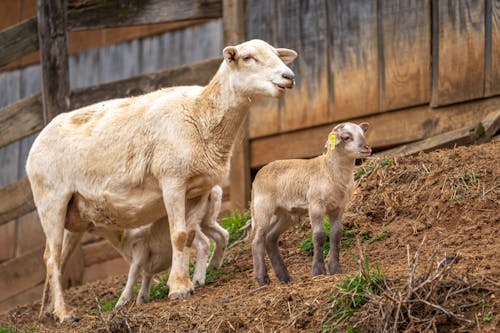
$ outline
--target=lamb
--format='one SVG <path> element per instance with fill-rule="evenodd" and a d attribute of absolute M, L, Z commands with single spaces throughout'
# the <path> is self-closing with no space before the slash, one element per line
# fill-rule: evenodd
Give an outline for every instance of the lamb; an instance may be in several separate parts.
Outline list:
<path fill-rule="evenodd" d="M 340 273 L 339 250 L 342 228 L 341 218 L 354 189 L 353 170 L 356 159 L 371 155 L 371 148 L 366 142 L 364 134 L 368 128 L 368 124 L 341 123 L 333 128 L 326 144 L 326 154 L 307 160 L 302 159 L 280 160 L 269 163 L 258 172 L 252 186 L 252 250 L 254 269 L 258 285 L 270 284 L 264 256 L 267 251 L 275 274 L 281 282 L 289 282 L 291 278 L 278 248 L 278 239 L 285 230 L 298 222 L 300 216 L 308 213 L 312 227 L 314 251 L 312 276 L 326 274 L 323 256 L 323 248 L 326 236 L 323 223 L 324 215 L 328 215 L 331 226 L 330 239 L 330 250 L 328 256 L 328 270 L 330 274 Z"/>
<path fill-rule="evenodd" d="M 141 304 L 149 302 L 152 276 L 155 274 L 169 269 L 171 264 L 172 246 L 169 234 L 169 225 L 166 218 L 162 218 L 152 224 L 129 230 L 112 230 L 101 228 L 91 232 L 106 238 L 113 246 L 130 264 L 127 283 L 116 305 L 118 307 L 126 304 L 130 301 L 135 283 L 137 282 L 139 273 L 142 272 L 142 284 L 136 300 L 136 304 Z M 210 267 L 218 269 L 221 265 L 225 248 L 229 238 L 229 233 L 216 222 L 219 214 L 222 200 L 222 188 L 216 184 L 212 189 L 208 197 L 205 210 L 205 214 L 200 224 L 201 230 L 197 230 L 192 246 L 196 249 L 196 264 L 192 281 L 196 285 L 200 286 L 204 285 L 210 244 L 207 235 L 215 241 L 215 247 L 210 263 Z M 63 247 L 63 272 L 67 260 L 77 242 L 67 243 Z"/>
<path fill-rule="evenodd" d="M 81 233 L 97 226 L 112 230 L 131 229 L 154 222 L 167 215 L 172 245 L 172 261 L 170 277 L 167 283 L 170 289 L 169 298 L 181 298 L 190 295 L 195 288 L 189 278 L 189 249 L 203 215 L 202 199 L 228 172 L 233 142 L 250 107 L 261 97 L 281 97 L 286 89 L 294 87 L 294 73 L 286 65 L 294 60 L 297 54 L 294 50 L 275 48 L 262 40 L 252 40 L 235 46 L 227 46 L 223 51 L 223 60 L 217 72 L 207 86 L 185 86 L 162 89 L 142 96 L 105 101 L 57 116 L 43 129 L 30 150 L 26 167 L 39 217 L 47 239 L 44 258 L 47 269 L 46 284 L 54 301 L 53 315 L 60 321 L 77 321 L 65 303 L 61 282 L 61 251 L 65 234 Z M 79 237 L 74 235 L 67 239 Z"/>

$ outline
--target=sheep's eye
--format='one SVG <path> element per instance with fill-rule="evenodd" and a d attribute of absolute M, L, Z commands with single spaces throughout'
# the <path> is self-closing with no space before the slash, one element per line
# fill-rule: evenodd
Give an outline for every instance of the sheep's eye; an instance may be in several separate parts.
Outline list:
<path fill-rule="evenodd" d="M 252 59 L 255 59 L 250 55 L 246 55 L 248 56 L 244 56 L 243 59 L 246 63 L 247 62 Z"/>

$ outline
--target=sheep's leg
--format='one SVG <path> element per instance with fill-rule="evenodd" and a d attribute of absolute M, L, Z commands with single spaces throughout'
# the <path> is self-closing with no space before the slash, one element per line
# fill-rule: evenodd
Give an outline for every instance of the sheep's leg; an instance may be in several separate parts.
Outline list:
<path fill-rule="evenodd" d="M 342 212 L 337 212 L 329 215 L 330 225 L 330 248 L 328 256 L 329 259 L 328 264 L 328 270 L 330 274 L 339 274 L 342 272 L 341 269 L 339 257 L 340 249 L 340 242 L 342 237 L 343 231 L 341 216 L 342 216 Z"/>
<path fill-rule="evenodd" d="M 291 224 L 292 219 L 288 216 L 284 216 L 282 215 L 275 223 L 271 225 L 271 228 L 266 237 L 266 250 L 271 262 L 273 268 L 276 275 L 281 282 L 287 283 L 291 281 L 291 277 L 286 267 L 280 252 L 278 245 L 278 240 L 280 236 Z"/>
<path fill-rule="evenodd" d="M 196 260 L 194 272 L 193 276 L 192 281 L 195 286 L 203 286 L 205 283 L 206 274 L 208 258 L 210 243 L 209 239 L 199 230 L 198 230 L 195 237 L 193 242 L 193 246 L 196 250 Z"/>
<path fill-rule="evenodd" d="M 170 233 L 172 244 L 172 261 L 171 272 L 167 284 L 169 287 L 169 298 L 182 298 L 188 296 L 193 292 L 194 288 L 189 276 L 189 254 L 187 246 L 188 237 L 186 219 L 186 198 L 185 185 L 171 179 L 162 182 L 163 196 L 168 218 Z"/>
<path fill-rule="evenodd" d="M 326 238 L 326 233 L 324 227 L 323 221 L 324 211 L 320 206 L 316 205 L 311 205 L 309 209 L 310 222 L 312 226 L 314 251 L 313 260 L 313 276 L 326 274 L 326 272 L 323 254 L 323 249 Z"/>
<path fill-rule="evenodd" d="M 252 242 L 252 252 L 253 258 L 254 270 L 258 284 L 261 286 L 266 284 L 270 284 L 270 280 L 265 263 L 266 230 L 268 225 L 266 222 L 270 220 L 269 224 L 275 223 L 277 218 L 275 215 L 272 215 L 271 219 L 269 219 L 263 214 L 258 214 L 255 210 L 253 216 L 255 228 L 253 241 Z"/>
<path fill-rule="evenodd" d="M 219 269 L 222 263 L 224 252 L 226 248 L 229 238 L 229 233 L 223 228 L 215 221 L 211 221 L 206 224 L 202 224 L 202 232 L 210 238 L 214 240 L 215 244 L 214 251 L 209 261 L 210 262 L 209 267 L 215 269 Z"/>
<path fill-rule="evenodd" d="M 143 257 L 142 252 L 140 256 L 134 255 L 131 262 L 128 274 L 126 286 L 122 292 L 120 297 L 115 307 L 117 308 L 121 306 L 125 305 L 129 302 L 132 297 L 133 292 L 133 288 L 138 279 L 141 267 L 143 267 Z M 135 248 L 134 250 L 134 254 L 137 253 Z"/>
<path fill-rule="evenodd" d="M 64 234 L 64 228 L 67 206 L 70 196 L 63 198 L 56 198 L 50 201 L 51 205 L 50 208 L 39 208 L 43 206 L 40 204 L 38 210 L 42 226 L 47 238 L 46 245 L 46 250 L 44 256 L 47 272 L 47 278 L 49 281 L 49 288 L 51 295 L 51 299 L 54 303 L 54 314 L 60 322 L 66 321 L 71 322 L 79 321 L 79 319 L 71 315 L 64 300 L 62 284 L 62 250 Z"/>
<path fill-rule="evenodd" d="M 150 299 L 150 295 L 152 279 L 154 274 L 144 271 L 142 273 L 142 282 L 140 290 L 137 296 L 136 303 L 137 304 L 141 304 L 148 303 Z"/>

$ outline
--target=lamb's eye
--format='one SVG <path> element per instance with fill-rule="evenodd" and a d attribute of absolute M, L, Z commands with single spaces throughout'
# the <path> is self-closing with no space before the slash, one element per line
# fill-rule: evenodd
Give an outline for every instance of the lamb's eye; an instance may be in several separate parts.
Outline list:
<path fill-rule="evenodd" d="M 255 59 L 250 55 L 246 55 L 248 56 L 244 56 L 243 59 L 246 63 L 247 62 L 252 59 Z"/>

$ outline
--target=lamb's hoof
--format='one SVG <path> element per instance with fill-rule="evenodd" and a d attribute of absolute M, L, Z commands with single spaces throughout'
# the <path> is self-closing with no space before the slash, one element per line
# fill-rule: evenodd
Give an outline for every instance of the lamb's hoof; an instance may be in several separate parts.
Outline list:
<path fill-rule="evenodd" d="M 337 266 L 338 267 L 332 268 L 329 269 L 329 274 L 332 275 L 338 274 L 342 274 L 342 272 L 341 268 Z"/>
<path fill-rule="evenodd" d="M 320 267 L 318 268 L 314 268 L 313 270 L 313 274 L 311 275 L 315 276 L 322 275 L 326 275 L 326 271 L 324 267 Z"/>
<path fill-rule="evenodd" d="M 291 278 L 290 276 L 287 276 L 283 277 L 279 277 L 280 282 L 283 283 L 290 283 L 292 279 Z"/>
<path fill-rule="evenodd" d="M 80 321 L 80 318 L 73 316 L 66 316 L 63 320 L 64 322 L 71 323 L 75 323 Z"/>
<path fill-rule="evenodd" d="M 202 287 L 206 284 L 205 283 L 203 280 L 193 280 L 193 286 L 194 284 L 195 288 Z"/>
<path fill-rule="evenodd" d="M 269 285 L 271 282 L 270 278 L 267 275 L 262 278 L 257 278 L 257 283 L 258 281 L 259 286 Z"/>

